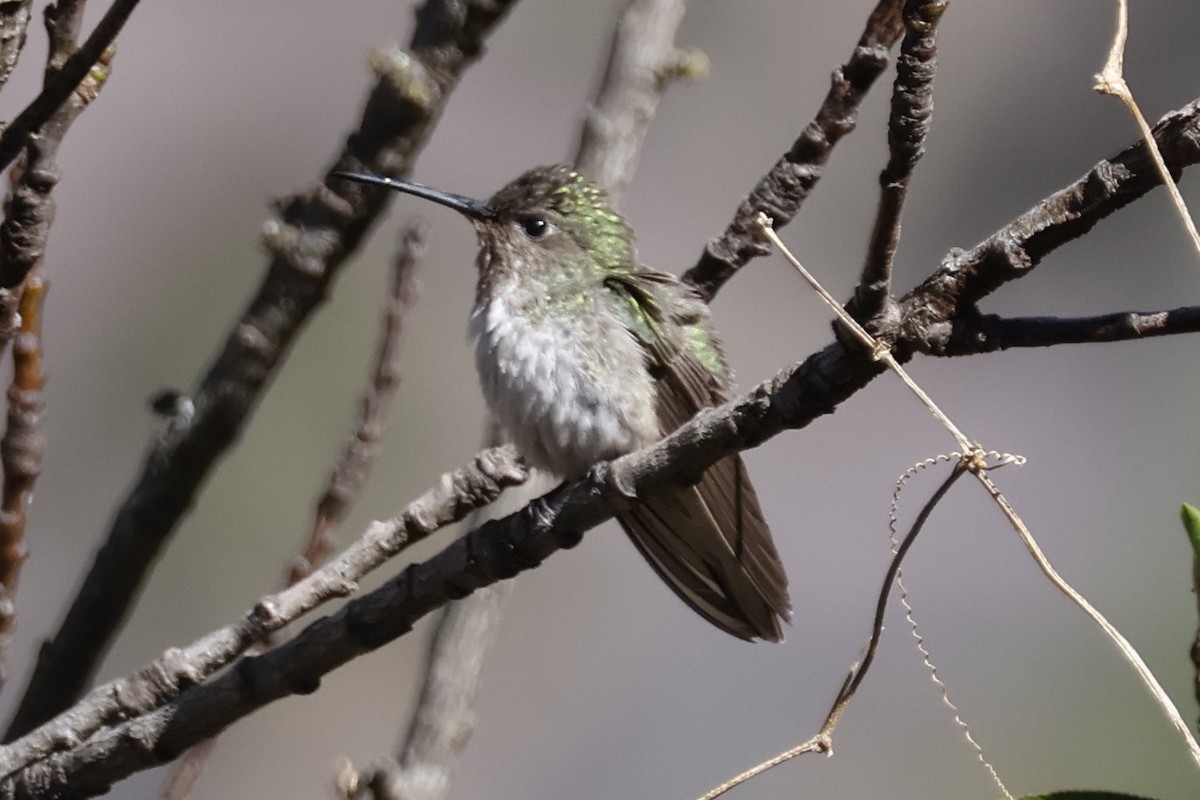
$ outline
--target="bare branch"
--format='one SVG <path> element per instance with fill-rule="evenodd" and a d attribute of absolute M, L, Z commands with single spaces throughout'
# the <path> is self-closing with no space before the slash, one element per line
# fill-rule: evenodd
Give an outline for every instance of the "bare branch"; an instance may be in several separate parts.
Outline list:
<path fill-rule="evenodd" d="M 36 271 L 26 281 L 19 308 L 21 329 L 13 344 L 13 380 L 8 391 L 7 425 L 0 443 L 0 463 L 3 469 L 3 490 L 0 499 L 0 687 L 6 682 L 11 635 L 16 625 L 15 595 L 21 568 L 27 554 L 24 538 L 28 510 L 36 481 L 40 475 L 45 444 L 42 426 L 45 405 L 44 392 L 45 376 L 42 365 L 42 313 L 47 284 Z"/>
<path fill-rule="evenodd" d="M 31 15 L 32 0 L 16 0 L 12 2 L 0 3 L 0 87 L 7 83 L 26 41 L 27 30 Z"/>
<path fill-rule="evenodd" d="M 376 765 L 362 780 L 377 800 L 438 800 L 448 795 L 453 770 L 475 727 L 474 707 L 484 658 L 495 637 L 500 615 L 513 583 L 507 581 L 490 586 L 449 604 L 432 643 L 419 704 L 414 714 L 400 763 L 388 762 Z"/>
<path fill-rule="evenodd" d="M 370 377 L 361 399 L 361 412 L 359 422 L 335 464 L 326 489 L 317 503 L 313 523 L 302 554 L 296 557 L 288 570 L 284 587 L 296 585 L 324 563 L 334 544 L 330 534 L 357 500 L 374 466 L 389 410 L 400 381 L 399 365 L 405 318 L 417 299 L 416 267 L 424 249 L 425 227 L 415 222 L 401 233 L 399 249 L 391 271 L 391 283 L 380 331 L 380 337 Z M 162 800 L 183 800 L 203 772 L 216 740 L 209 739 L 192 746 L 169 769 L 160 794 Z M 247 652 L 256 653 L 267 650 L 273 637 L 265 637 Z"/>
<path fill-rule="evenodd" d="M 41 129 L 83 83 L 108 50 L 137 5 L 139 0 L 115 0 L 85 43 L 65 60 L 49 77 L 42 91 L 0 134 L 0 169 L 7 167 L 21 151 L 30 136 Z M 82 2 L 68 2 L 63 5 L 82 7 Z"/>
<path fill-rule="evenodd" d="M 920 1 L 905 3 L 904 19 L 907 32 L 897 62 L 897 76 L 893 91 L 888 133 L 889 161 L 879 178 L 881 190 L 875 221 L 861 277 L 852 301 L 851 312 L 860 321 L 870 320 L 881 313 L 890 296 L 893 261 L 900 236 L 902 211 L 913 171 L 923 153 L 933 107 L 933 81 L 936 69 L 936 29 L 947 4 Z"/>
<path fill-rule="evenodd" d="M 299 582 L 324 561 L 331 548 L 328 532 L 341 522 L 361 492 L 375 463 L 389 408 L 400 383 L 399 361 L 406 317 L 417 300 L 416 266 L 424 251 L 426 234 L 423 224 L 414 223 L 403 231 L 392 271 L 392 279 L 371 378 L 361 400 L 361 411 L 359 423 L 332 472 L 327 488 L 318 502 L 313 527 L 304 553 L 292 567 L 288 579 L 289 585 Z"/>
<path fill-rule="evenodd" d="M 443 475 L 436 486 L 411 503 L 393 520 L 375 523 L 341 555 L 294 586 L 262 598 L 242 619 L 215 631 L 184 648 L 171 650 L 133 675 L 98 686 L 72 708 L 18 740 L 0 748 L 0 774 L 5 774 L 89 738 L 101 727 L 116 720 L 134 718 L 162 705 L 185 689 L 206 679 L 269 634 L 277 631 L 328 600 L 346 596 L 357 589 L 357 581 L 400 551 L 496 499 L 505 488 L 522 484 L 530 473 L 513 447 L 503 447 L 481 452 L 465 467 Z"/>
<path fill-rule="evenodd" d="M 374 765 L 362 775 L 350 768 L 355 789 L 371 791 L 377 799 L 434 800 L 448 795 L 452 771 L 474 728 L 473 706 L 483 658 L 492 643 L 508 584 L 498 584 L 451 603 L 439 624 L 428 663 L 424 687 L 399 762 L 390 759 Z M 663 92 L 672 79 L 692 74 L 687 65 L 702 61 L 702 57 L 677 51 L 673 40 L 684 11 L 683 0 L 631 0 L 624 7 L 615 26 L 608 62 L 595 100 L 585 117 L 575 162 L 577 169 L 590 174 L 615 203 L 634 173 L 645 136 Z M 535 480 L 523 486 L 514 502 L 527 503 L 543 488 Z M 493 421 L 490 443 L 498 444 L 502 436 Z"/>
<path fill-rule="evenodd" d="M 607 66 L 594 102 L 588 109 L 582 128 L 575 166 L 602 187 L 616 205 L 633 176 L 648 127 L 655 114 L 666 83 L 675 78 L 691 76 L 704 70 L 704 56 L 676 50 L 673 38 L 685 11 L 684 0 L 634 0 L 625 4 L 615 29 Z"/>
<path fill-rule="evenodd" d="M 1064 344 L 1114 342 L 1200 331 L 1200 305 L 1150 312 L 1120 312 L 1081 318 L 1027 317 L 1006 318 L 972 311 L 953 320 L 953 330 L 945 348 L 936 355 L 957 356 L 999 351 L 1017 347 L 1044 347 Z"/>
<path fill-rule="evenodd" d="M 264 238 L 273 256 L 259 290 L 227 338 L 222 351 L 201 382 L 193 402 L 194 414 L 177 417 L 164 435 L 153 441 L 141 475 L 118 511 L 108 535 L 57 635 L 42 648 L 33 676 L 7 734 L 12 739 L 69 706 L 82 691 L 137 594 L 144 577 L 182 514 L 189 508 L 211 467 L 235 440 L 305 322 L 325 298 L 338 269 L 389 200 L 383 193 L 365 194 L 339 180 L 344 197 L 322 184 L 307 195 L 282 202 L 280 218 L 267 224 Z M 362 167 L 391 172 L 407 168 L 428 136 L 460 74 L 482 52 L 483 40 L 515 0 L 430 0 L 419 10 L 411 57 L 396 53 L 376 66 L 381 76 L 369 97 L 358 129 L 350 138 L 332 168 Z"/>
<path fill-rule="evenodd" d="M 832 85 L 815 117 L 792 146 L 760 181 L 739 207 L 725 232 L 708 243 L 700 259 L 683 277 L 706 299 L 711 299 L 731 276 L 752 258 L 766 255 L 769 251 L 758 234 L 757 214 L 766 213 L 777 231 L 793 219 L 821 175 L 834 146 L 856 127 L 859 104 L 887 65 L 887 53 L 904 32 L 901 10 L 902 0 L 881 0 L 869 17 L 864 31 L 850 59 L 833 73 Z"/>
<path fill-rule="evenodd" d="M 883 630 L 888 600 L 893 585 L 898 577 L 902 561 L 934 509 L 954 484 L 967 471 L 959 464 L 946 478 L 922 508 L 909 531 L 895 550 L 879 592 L 871 633 L 865 650 L 859 660 L 852 665 L 818 733 L 804 742 L 755 766 L 716 787 L 701 797 L 700 800 L 714 800 L 741 784 L 772 768 L 806 753 L 829 753 L 832 749 L 832 737 L 838 723 L 864 679 L 876 655 Z"/>

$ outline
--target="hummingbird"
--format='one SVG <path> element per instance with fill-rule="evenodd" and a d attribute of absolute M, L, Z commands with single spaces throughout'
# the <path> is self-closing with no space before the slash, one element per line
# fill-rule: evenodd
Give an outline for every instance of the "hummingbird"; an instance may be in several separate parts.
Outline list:
<path fill-rule="evenodd" d="M 479 243 L 477 288 L 468 326 L 481 386 L 491 412 L 530 464 L 566 479 L 581 477 L 593 465 L 653 444 L 707 407 L 723 402 L 732 386 L 729 366 L 709 321 L 708 308 L 695 291 L 674 276 L 639 264 L 632 229 L 602 191 L 569 166 L 532 168 L 484 201 L 370 173 L 335 172 L 336 177 L 410 194 L 453 209 L 473 223 Z M 657 490 L 617 517 L 633 544 L 676 595 L 713 625 L 741 639 L 782 640 L 780 622 L 790 617 L 787 578 L 742 459 L 734 453 L 708 468 L 696 484 Z"/>

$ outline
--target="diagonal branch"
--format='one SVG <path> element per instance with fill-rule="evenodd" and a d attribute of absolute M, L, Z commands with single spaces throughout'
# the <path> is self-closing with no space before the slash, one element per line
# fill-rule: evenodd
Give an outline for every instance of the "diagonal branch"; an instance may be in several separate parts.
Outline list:
<path fill-rule="evenodd" d="M 341 196 L 322 183 L 308 195 L 283 202 L 280 217 L 266 224 L 264 238 L 272 256 L 263 282 L 197 390 L 191 415 L 178 417 L 151 446 L 138 481 L 118 511 L 108 535 L 57 635 L 41 649 L 33 676 L 6 737 L 18 736 L 70 705 L 79 696 L 128 611 L 150 567 L 183 513 L 189 508 L 213 464 L 232 445 L 306 321 L 325 298 L 340 266 L 387 204 L 383 193 L 363 194 L 338 183 L 348 196 Z M 430 0 L 419 10 L 411 57 L 397 52 L 378 59 L 379 81 L 369 95 L 359 128 L 349 139 L 333 167 L 368 167 L 391 174 L 406 169 L 429 135 L 462 71 L 481 55 L 484 40 L 514 0 Z"/>
<path fill-rule="evenodd" d="M 1161 185 L 1160 175 L 1144 143 L 1139 141 L 1109 160 L 1100 162 L 1079 180 L 1042 201 L 969 251 L 956 249 L 946 256 L 939 269 L 901 300 L 905 346 L 930 354 L 940 354 L 951 344 L 952 327 L 946 322 L 971 314 L 977 302 L 1007 282 L 1028 274 L 1054 249 L 1087 233 L 1101 220 Z M 1177 177 L 1184 168 L 1200 162 L 1200 100 L 1164 116 L 1154 127 L 1155 140 L 1173 176 Z"/>
<path fill-rule="evenodd" d="M 771 251 L 758 234 L 757 215 L 765 212 L 777 231 L 793 219 L 814 186 L 819 181 L 834 146 L 857 126 L 858 109 L 867 92 L 886 67 L 888 51 L 904 32 L 900 0 L 881 0 L 869 17 L 864 31 L 850 59 L 833 73 L 831 87 L 816 115 L 792 146 L 758 183 L 739 207 L 725 232 L 709 242 L 699 260 L 683 277 L 708 301 L 735 272 L 755 257 L 766 255 Z"/>

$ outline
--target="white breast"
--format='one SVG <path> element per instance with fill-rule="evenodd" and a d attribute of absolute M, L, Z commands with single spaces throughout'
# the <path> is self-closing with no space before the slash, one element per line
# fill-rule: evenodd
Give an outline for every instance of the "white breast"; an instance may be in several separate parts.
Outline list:
<path fill-rule="evenodd" d="M 547 313 L 514 316 L 502 294 L 476 306 L 468 328 L 476 343 L 476 362 L 483 392 L 494 415 L 532 464 L 565 476 L 579 475 L 596 462 L 630 452 L 654 441 L 659 435 L 652 381 L 644 367 L 641 347 L 616 319 L 596 314 L 586 334 L 571 315 Z"/>

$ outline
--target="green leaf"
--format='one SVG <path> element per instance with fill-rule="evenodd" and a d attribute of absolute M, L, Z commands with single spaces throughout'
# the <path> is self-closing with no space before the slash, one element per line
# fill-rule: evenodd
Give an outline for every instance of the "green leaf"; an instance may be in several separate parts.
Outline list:
<path fill-rule="evenodd" d="M 1193 588 L 1200 590 L 1200 509 L 1185 502 L 1181 508 L 1181 518 L 1185 529 L 1194 551 L 1193 574 Z"/>

